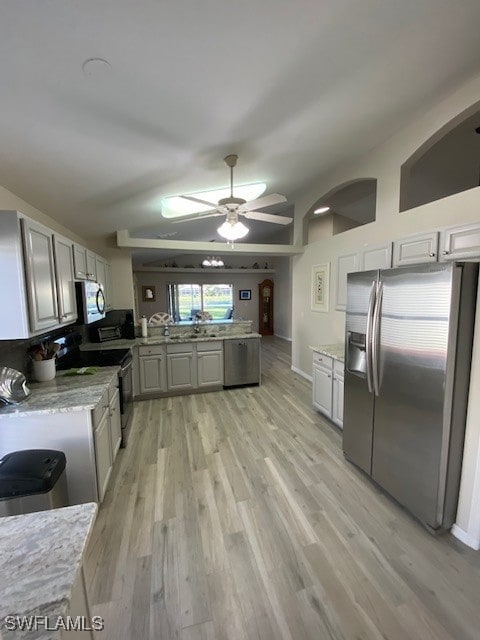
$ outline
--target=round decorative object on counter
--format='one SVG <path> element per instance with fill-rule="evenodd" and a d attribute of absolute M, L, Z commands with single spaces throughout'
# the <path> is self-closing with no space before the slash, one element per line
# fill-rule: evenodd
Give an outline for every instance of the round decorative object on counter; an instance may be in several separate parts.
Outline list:
<path fill-rule="evenodd" d="M 171 324 L 173 323 L 173 319 L 168 313 L 164 312 L 158 312 L 149 317 L 148 324 L 156 326 L 161 326 Z"/>
<path fill-rule="evenodd" d="M 22 402 L 30 395 L 30 391 L 27 386 L 25 376 L 20 372 L 14 369 L 6 367 L 0 367 L 0 401 L 1 401 L 7 404 L 16 404 Z"/>

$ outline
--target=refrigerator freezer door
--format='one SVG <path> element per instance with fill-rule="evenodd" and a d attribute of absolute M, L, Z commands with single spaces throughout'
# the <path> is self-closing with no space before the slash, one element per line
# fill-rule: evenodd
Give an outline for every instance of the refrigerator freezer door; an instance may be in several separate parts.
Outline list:
<path fill-rule="evenodd" d="M 378 371 L 379 395 L 375 400 L 374 434 L 372 462 L 372 478 L 419 519 L 433 529 L 441 527 L 443 495 L 441 477 L 445 475 L 446 453 L 449 436 L 449 423 L 445 416 L 445 389 L 447 382 L 447 353 L 454 357 L 455 347 L 450 333 L 456 331 L 456 312 L 452 307 L 452 298 L 456 276 L 454 265 L 431 264 L 382 271 L 380 275 L 383 291 L 379 328 Z"/>
<path fill-rule="evenodd" d="M 367 338 L 371 331 L 371 324 L 379 271 L 374 271 L 348 274 L 347 282 L 346 337 L 346 353 L 344 389 L 343 451 L 345 456 L 367 473 L 371 474 L 372 438 L 374 403 L 373 393 L 368 388 L 369 366 L 371 362 L 370 346 Z"/>

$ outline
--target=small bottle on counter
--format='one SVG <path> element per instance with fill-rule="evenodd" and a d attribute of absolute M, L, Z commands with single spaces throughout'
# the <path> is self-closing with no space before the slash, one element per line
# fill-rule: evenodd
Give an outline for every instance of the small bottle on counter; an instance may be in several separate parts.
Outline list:
<path fill-rule="evenodd" d="M 148 331 L 147 320 L 145 315 L 144 314 L 141 318 L 141 334 L 142 338 L 147 338 L 148 336 Z"/>

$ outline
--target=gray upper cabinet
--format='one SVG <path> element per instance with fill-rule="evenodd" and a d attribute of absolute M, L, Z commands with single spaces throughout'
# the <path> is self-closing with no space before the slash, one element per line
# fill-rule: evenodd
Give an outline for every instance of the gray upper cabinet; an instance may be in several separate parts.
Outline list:
<path fill-rule="evenodd" d="M 361 253 L 361 271 L 367 270 L 384 269 L 392 267 L 392 243 L 365 249 Z"/>
<path fill-rule="evenodd" d="M 106 262 L 105 265 L 105 283 L 104 292 L 106 303 L 106 310 L 108 311 L 113 309 L 112 294 L 112 273 L 111 264 Z"/>
<path fill-rule="evenodd" d="M 105 263 L 104 259 L 97 255 L 95 257 L 95 268 L 96 278 L 97 282 L 103 285 L 104 291 L 106 286 L 106 274 Z"/>
<path fill-rule="evenodd" d="M 435 262 L 438 258 L 438 231 L 419 234 L 399 240 L 393 242 L 393 265 L 394 267 L 427 262 Z"/>
<path fill-rule="evenodd" d="M 77 317 L 75 286 L 75 279 L 95 279 L 97 258 L 104 283 L 107 279 L 105 261 L 86 249 L 17 211 L 0 211 L 0 272 L 2 276 L 2 292 L 6 300 L 11 301 L 12 307 L 9 313 L 0 318 L 0 340 L 15 339 L 24 339 L 75 321 Z"/>
<path fill-rule="evenodd" d="M 87 267 L 86 250 L 84 247 L 75 244 L 73 247 L 74 260 L 75 278 L 78 280 L 87 280 Z"/>
<path fill-rule="evenodd" d="M 55 272 L 53 241 L 53 232 L 47 228 L 31 220 L 24 218 L 22 224 L 24 242 L 26 275 L 26 286 L 29 306 L 30 326 L 32 332 L 38 332 L 52 328 L 59 324 L 59 314 Z"/>
<path fill-rule="evenodd" d="M 96 256 L 93 252 L 86 250 L 87 279 L 92 280 L 96 280 Z"/>
<path fill-rule="evenodd" d="M 58 298 L 59 321 L 61 324 L 72 322 L 77 319 L 77 309 L 75 292 L 74 271 L 72 244 L 70 240 L 54 234 L 55 271 L 56 273 L 56 282 Z"/>
<path fill-rule="evenodd" d="M 336 302 L 335 306 L 337 310 L 346 310 L 347 294 L 347 277 L 348 273 L 359 271 L 360 264 L 359 253 L 354 253 L 343 256 L 339 256 L 337 260 L 336 296 Z"/>
<path fill-rule="evenodd" d="M 480 259 L 480 223 L 454 227 L 446 229 L 441 232 L 440 246 L 441 248 L 439 260 L 444 261 L 457 260 Z"/>

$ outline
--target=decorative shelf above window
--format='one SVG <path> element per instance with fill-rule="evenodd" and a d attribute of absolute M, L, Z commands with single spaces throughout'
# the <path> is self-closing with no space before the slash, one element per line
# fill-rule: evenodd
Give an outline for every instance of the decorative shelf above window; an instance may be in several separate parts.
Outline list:
<path fill-rule="evenodd" d="M 197 268 L 171 267 L 134 267 L 134 272 L 184 273 L 210 273 L 233 274 L 253 274 L 258 273 L 267 274 L 274 274 L 276 270 L 272 269 L 257 268 L 259 269 L 249 268 L 211 268 L 213 267 Z"/>

